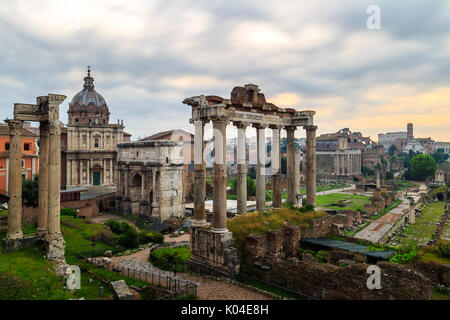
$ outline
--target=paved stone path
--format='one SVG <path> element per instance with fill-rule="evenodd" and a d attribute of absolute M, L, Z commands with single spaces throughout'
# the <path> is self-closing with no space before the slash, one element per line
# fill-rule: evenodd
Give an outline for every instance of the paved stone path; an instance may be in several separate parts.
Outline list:
<path fill-rule="evenodd" d="M 233 284 L 221 281 L 213 280 L 208 278 L 186 274 L 180 274 L 180 276 L 184 278 L 192 281 L 198 283 L 198 298 L 201 300 L 273 300 L 273 298 L 263 294 L 238 285 Z"/>
<path fill-rule="evenodd" d="M 383 237 L 394 225 L 394 224 L 406 214 L 405 210 L 409 209 L 409 200 L 405 198 L 399 198 L 403 201 L 399 205 L 386 214 L 370 223 L 366 228 L 355 234 L 354 238 L 362 239 L 378 243 Z"/>
<path fill-rule="evenodd" d="M 199 300 L 271 300 L 271 297 L 237 285 L 221 281 L 214 280 L 204 277 L 191 275 L 184 273 L 178 273 L 177 277 L 183 285 L 186 280 L 194 282 L 198 285 L 197 293 Z M 157 273 L 161 272 L 162 277 L 169 276 L 173 277 L 173 272 L 169 272 L 163 271 L 155 267 L 148 262 L 150 252 L 150 248 L 148 248 L 127 256 L 115 257 L 111 258 L 113 265 L 143 272 L 152 272 Z M 169 238 L 172 239 L 179 239 L 183 237 L 179 237 L 177 238 Z"/>

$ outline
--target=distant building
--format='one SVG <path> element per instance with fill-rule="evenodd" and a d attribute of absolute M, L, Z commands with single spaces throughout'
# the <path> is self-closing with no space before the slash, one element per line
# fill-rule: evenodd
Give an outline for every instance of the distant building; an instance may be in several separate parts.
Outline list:
<path fill-rule="evenodd" d="M 110 114 L 105 99 L 94 88 L 93 80 L 88 69 L 88 74 L 84 79 L 83 90 L 76 94 L 69 105 L 67 127 L 61 129 L 61 148 L 62 152 L 61 161 L 61 184 L 63 189 L 81 187 L 102 186 L 114 187 L 114 169 L 117 156 L 117 143 L 130 141 L 130 134 L 124 132 L 123 122 L 115 124 L 108 123 Z"/>
<path fill-rule="evenodd" d="M 142 216 L 157 222 L 162 222 L 171 218 L 184 216 L 183 179 L 184 162 L 183 155 L 183 141 L 151 140 L 143 141 L 122 143 L 118 144 L 117 173 L 116 209 L 124 213 Z"/>
<path fill-rule="evenodd" d="M 437 150 L 442 149 L 444 153 L 449 154 L 450 156 L 450 142 L 435 142 L 435 150 L 433 151 L 439 151 Z"/>
<path fill-rule="evenodd" d="M 39 156 L 38 137 L 32 132 L 28 130 L 24 126 L 21 131 L 22 143 L 22 178 L 31 179 L 34 175 L 39 173 Z M 9 158 L 10 140 L 9 127 L 5 124 L 0 124 L 0 193 L 7 194 L 9 189 Z"/>
<path fill-rule="evenodd" d="M 316 143 L 316 156 L 317 162 L 316 167 L 318 179 L 337 178 L 348 178 L 352 176 L 361 174 L 361 157 L 362 151 L 358 148 L 350 148 L 349 138 L 350 132 L 347 128 L 332 134 L 325 134 L 318 137 Z"/>
<path fill-rule="evenodd" d="M 383 146 L 385 150 L 386 154 L 387 153 L 391 145 L 395 145 L 397 139 L 408 139 L 407 132 L 388 132 L 390 133 L 382 134 L 378 134 L 378 144 Z"/>
<path fill-rule="evenodd" d="M 183 182 L 183 188 L 184 198 L 186 202 L 193 201 L 193 197 L 191 193 L 194 182 L 194 135 L 184 130 L 180 129 L 172 129 L 174 130 L 163 131 L 139 140 L 140 141 L 168 140 L 171 141 L 183 141 L 183 146 L 182 153 L 184 161 Z"/>

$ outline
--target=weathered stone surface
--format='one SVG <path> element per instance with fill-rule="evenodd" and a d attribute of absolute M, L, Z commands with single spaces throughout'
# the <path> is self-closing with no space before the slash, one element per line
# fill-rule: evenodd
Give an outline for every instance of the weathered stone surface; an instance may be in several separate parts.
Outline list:
<path fill-rule="evenodd" d="M 192 269 L 208 273 L 219 274 L 226 276 L 234 276 L 239 272 L 240 264 L 237 249 L 233 246 L 234 242 L 231 232 L 219 233 L 212 232 L 211 230 L 193 227 L 191 230 L 191 257 L 188 263 Z"/>
<path fill-rule="evenodd" d="M 356 300 L 379 299 L 408 299 L 419 300 L 432 298 L 432 285 L 430 280 L 421 274 L 404 266 L 383 262 L 377 263 L 381 270 L 381 280 L 382 290 L 371 290 L 367 288 L 366 283 L 368 277 L 367 270 L 369 265 L 362 263 L 354 263 L 345 267 L 341 267 L 330 264 L 319 263 L 309 254 L 304 254 L 301 261 L 295 258 L 283 259 L 273 256 L 267 256 L 258 261 L 263 265 L 271 265 L 270 272 L 260 268 L 252 268 L 246 271 L 257 278 L 298 292 L 318 299 L 333 300 Z"/>
<path fill-rule="evenodd" d="M 411 267 L 424 275 L 432 281 L 436 285 L 442 285 L 450 288 L 450 264 L 439 264 L 431 262 L 425 261 L 418 261 L 413 263 Z"/>
<path fill-rule="evenodd" d="M 111 282 L 112 287 L 113 289 L 113 293 L 114 299 L 119 300 L 132 300 L 133 298 L 133 293 L 124 280 L 119 280 L 117 281 Z"/>

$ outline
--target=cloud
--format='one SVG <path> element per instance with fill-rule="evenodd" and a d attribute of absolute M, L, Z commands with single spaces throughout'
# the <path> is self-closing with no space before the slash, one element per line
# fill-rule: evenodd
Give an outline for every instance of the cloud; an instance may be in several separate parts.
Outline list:
<path fill-rule="evenodd" d="M 160 131 L 178 127 L 192 131 L 189 121 L 190 109 L 181 102 L 185 97 L 204 93 L 229 97 L 233 86 L 256 82 L 269 101 L 284 106 L 294 106 L 297 110 L 312 109 L 317 111 L 315 122 L 319 127 L 319 133 L 332 132 L 344 127 L 375 137 L 378 132 L 403 130 L 407 122 L 414 121 L 416 134 L 450 141 L 450 129 L 443 119 L 448 119 L 450 105 L 449 96 L 450 51 L 448 41 L 450 26 L 450 3 L 444 0 L 427 2 L 417 0 L 403 1 L 379 0 L 377 4 L 381 10 L 382 30 L 372 31 L 366 28 L 366 9 L 372 0 L 328 2 L 323 0 L 287 1 L 193 1 L 95 0 L 87 1 L 53 0 L 31 1 L 20 0 L 7 2 L 0 6 L 0 40 L 2 47 L 0 54 L 0 117 L 11 117 L 13 102 L 34 102 L 36 96 L 57 91 L 68 96 L 61 109 L 61 120 L 66 121 L 68 104 L 74 94 L 81 90 L 87 64 L 91 65 L 96 87 L 108 102 L 112 119 L 123 118 L 128 132 L 141 137 Z"/>

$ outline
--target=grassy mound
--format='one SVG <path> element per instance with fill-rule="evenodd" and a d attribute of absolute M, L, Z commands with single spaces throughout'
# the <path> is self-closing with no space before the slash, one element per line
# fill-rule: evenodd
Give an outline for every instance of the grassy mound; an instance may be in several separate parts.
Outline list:
<path fill-rule="evenodd" d="M 325 208 L 338 210 L 342 209 L 355 210 L 363 210 L 363 204 L 370 204 L 370 197 L 366 196 L 346 194 L 336 193 L 324 195 L 318 195 L 316 198 L 316 206 Z M 343 200 L 347 200 L 350 202 L 344 207 L 333 204 L 337 204 Z"/>
<path fill-rule="evenodd" d="M 311 227 L 314 220 L 327 215 L 322 211 L 299 212 L 298 210 L 286 208 L 280 208 L 282 209 L 260 212 L 255 212 L 239 216 L 229 220 L 227 225 L 229 230 L 233 233 L 235 240 L 236 247 L 242 251 L 243 248 L 245 237 L 251 234 L 263 234 L 269 231 L 274 231 L 282 228 L 288 225 L 296 225 L 307 228 Z"/>
<path fill-rule="evenodd" d="M 57 277 L 53 271 L 53 265 L 45 259 L 43 251 L 37 248 L 31 248 L 11 253 L 0 253 L 0 299 L 31 300 L 63 300 L 75 297 L 67 291 L 64 290 L 62 280 Z"/>

